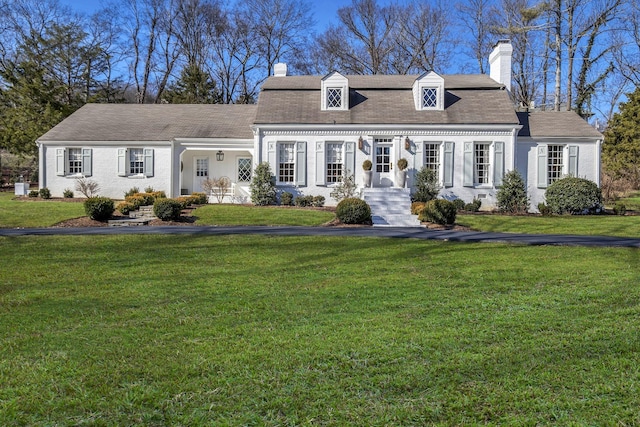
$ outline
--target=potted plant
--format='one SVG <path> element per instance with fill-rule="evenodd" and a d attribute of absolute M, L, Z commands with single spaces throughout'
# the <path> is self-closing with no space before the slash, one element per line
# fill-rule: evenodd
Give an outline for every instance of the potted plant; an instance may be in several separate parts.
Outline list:
<path fill-rule="evenodd" d="M 363 162 L 362 166 L 364 171 L 364 186 L 367 188 L 371 187 L 372 177 L 372 162 L 368 159 Z"/>
<path fill-rule="evenodd" d="M 404 188 L 406 184 L 406 170 L 408 166 L 408 161 L 404 158 L 400 158 L 397 162 L 397 166 L 398 170 L 397 175 L 397 183 L 400 188 Z"/>

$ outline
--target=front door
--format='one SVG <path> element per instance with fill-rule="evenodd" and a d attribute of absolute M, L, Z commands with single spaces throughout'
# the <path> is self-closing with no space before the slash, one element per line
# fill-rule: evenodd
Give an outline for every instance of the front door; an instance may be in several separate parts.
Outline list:
<path fill-rule="evenodd" d="M 194 192 L 205 192 L 202 185 L 205 180 L 209 178 L 209 157 L 195 157 L 194 160 Z"/>
<path fill-rule="evenodd" d="M 391 138 L 381 138 L 375 140 L 374 149 L 374 170 L 373 185 L 379 187 L 390 187 L 393 185 L 393 181 L 392 150 Z"/>

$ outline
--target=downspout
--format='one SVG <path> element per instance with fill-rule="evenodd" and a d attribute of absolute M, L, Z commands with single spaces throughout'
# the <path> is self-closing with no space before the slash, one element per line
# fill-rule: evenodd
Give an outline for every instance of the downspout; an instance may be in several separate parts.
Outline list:
<path fill-rule="evenodd" d="M 39 188 L 46 188 L 46 168 L 44 162 L 44 145 L 39 141 L 35 141 L 38 146 L 39 159 L 39 163 L 38 182 Z"/>
<path fill-rule="evenodd" d="M 596 162 L 595 166 L 596 174 L 596 183 L 600 188 L 601 184 L 601 150 L 602 142 L 604 142 L 600 139 L 596 141 Z"/>

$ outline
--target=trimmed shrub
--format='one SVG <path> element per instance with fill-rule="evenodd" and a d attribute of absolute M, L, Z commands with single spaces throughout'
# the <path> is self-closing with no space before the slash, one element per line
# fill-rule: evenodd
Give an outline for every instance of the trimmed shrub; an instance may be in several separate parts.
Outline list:
<path fill-rule="evenodd" d="M 63 192 L 63 197 L 66 198 L 72 198 L 74 197 L 74 193 L 73 191 L 69 189 L 65 189 Z"/>
<path fill-rule="evenodd" d="M 451 225 L 455 223 L 457 213 L 455 204 L 453 202 L 443 199 L 435 199 L 426 203 L 419 217 L 419 221 L 425 221 L 443 225 Z"/>
<path fill-rule="evenodd" d="M 551 211 L 547 205 L 545 203 L 541 202 L 542 203 L 539 203 L 537 207 L 539 212 L 544 216 L 548 216 L 551 215 Z"/>
<path fill-rule="evenodd" d="M 526 189 L 526 185 L 522 177 L 518 171 L 514 169 L 506 173 L 503 179 L 502 185 L 497 192 L 497 206 L 500 211 L 513 214 L 518 214 L 525 213 L 529 210 L 530 204 Z"/>
<path fill-rule="evenodd" d="M 412 202 L 411 207 L 411 214 L 414 215 L 420 215 L 421 212 L 425 205 L 425 202 L 421 202 L 417 201 L 416 202 Z"/>
<path fill-rule="evenodd" d="M 254 205 L 263 206 L 276 204 L 277 196 L 275 185 L 275 178 L 271 172 L 270 166 L 268 162 L 261 162 L 256 168 L 250 185 L 251 193 L 251 200 Z"/>
<path fill-rule="evenodd" d="M 117 210 L 123 215 L 129 215 L 129 213 L 135 210 L 134 205 L 128 202 L 125 201 L 121 202 L 116 206 L 116 210 Z"/>
<path fill-rule="evenodd" d="M 397 166 L 400 171 L 404 171 L 408 167 L 408 163 L 407 159 L 403 158 L 400 158 L 397 162 Z"/>
<path fill-rule="evenodd" d="M 206 193 L 202 192 L 195 192 L 190 196 L 192 196 L 194 200 L 194 204 L 204 205 L 208 203 L 208 197 Z"/>
<path fill-rule="evenodd" d="M 619 202 L 615 204 L 613 208 L 613 213 L 616 215 L 624 216 L 626 213 L 626 205 L 623 203 Z"/>
<path fill-rule="evenodd" d="M 39 191 L 37 190 L 32 190 L 28 192 L 28 197 L 33 198 L 37 198 L 39 195 Z"/>
<path fill-rule="evenodd" d="M 298 196 L 295 200 L 295 205 L 299 207 L 308 207 L 313 205 L 313 196 L 309 195 L 307 196 Z"/>
<path fill-rule="evenodd" d="M 109 198 L 105 197 L 95 197 L 91 198 L 87 198 L 84 202 L 84 207 L 86 215 L 92 219 L 100 221 L 104 221 L 110 218 L 113 213 L 115 209 L 113 200 Z"/>
<path fill-rule="evenodd" d="M 150 206 L 154 204 L 156 199 L 155 198 L 151 193 L 138 193 L 137 196 L 138 196 L 142 199 L 142 203 L 141 206 Z"/>
<path fill-rule="evenodd" d="M 317 195 L 319 196 L 313 196 L 312 205 L 315 207 L 323 207 L 325 203 L 325 197 L 321 195 Z"/>
<path fill-rule="evenodd" d="M 181 205 L 181 209 L 185 209 L 192 204 L 192 200 L 191 196 L 181 196 L 174 199 L 175 200 Z"/>
<path fill-rule="evenodd" d="M 139 193 L 136 193 L 136 194 L 128 196 L 125 197 L 125 201 L 133 205 L 133 210 L 138 210 L 143 204 L 144 198 L 140 197 Z"/>
<path fill-rule="evenodd" d="M 583 178 L 578 178 L 569 176 L 556 181 L 549 186 L 545 193 L 546 202 L 552 213 L 559 214 L 590 214 L 599 213 L 602 209 L 602 194 L 600 188 L 593 182 Z"/>
<path fill-rule="evenodd" d="M 363 162 L 362 166 L 364 171 L 371 171 L 372 167 L 372 163 L 371 160 L 368 159 L 364 161 Z"/>
<path fill-rule="evenodd" d="M 336 208 L 336 216 L 343 224 L 367 224 L 371 223 L 371 210 L 369 205 L 363 200 L 356 198 L 346 198 L 339 202 Z"/>
<path fill-rule="evenodd" d="M 481 206 L 481 200 L 474 198 L 472 202 L 465 205 L 464 210 L 471 212 L 478 212 Z"/>
<path fill-rule="evenodd" d="M 458 211 L 463 211 L 466 205 L 466 204 L 463 199 L 458 199 L 460 198 L 456 199 L 455 199 L 452 201 L 456 207 L 457 212 Z"/>
<path fill-rule="evenodd" d="M 46 187 L 44 187 L 39 190 L 39 196 L 43 199 L 49 199 L 51 198 L 51 194 L 49 189 Z"/>
<path fill-rule="evenodd" d="M 145 194 L 146 193 L 154 193 L 154 188 L 150 186 L 149 186 L 144 189 Z"/>
<path fill-rule="evenodd" d="M 164 198 L 160 198 L 154 203 L 153 208 L 154 215 L 163 221 L 168 221 L 175 220 L 179 219 L 181 214 L 182 208 L 182 204 L 179 200 Z"/>
<path fill-rule="evenodd" d="M 424 166 L 416 175 L 416 190 L 412 197 L 413 201 L 422 202 L 427 202 L 436 198 L 440 190 L 440 186 L 438 177 L 435 171 Z"/>
<path fill-rule="evenodd" d="M 292 206 L 293 204 L 293 194 L 289 192 L 285 191 L 281 193 L 280 198 L 280 204 L 284 206 Z"/>

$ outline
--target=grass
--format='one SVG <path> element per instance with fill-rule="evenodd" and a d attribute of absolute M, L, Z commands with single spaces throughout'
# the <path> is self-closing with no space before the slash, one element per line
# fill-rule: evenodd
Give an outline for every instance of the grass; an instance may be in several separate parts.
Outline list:
<path fill-rule="evenodd" d="M 610 236 L 627 237 L 640 237 L 640 216 L 589 215 L 585 216 L 523 216 L 493 215 L 477 215 L 459 214 L 456 222 L 478 231 L 501 232 L 535 234 L 564 234 Z"/>
<path fill-rule="evenodd" d="M 44 201 L 14 199 L 14 194 L 9 192 L 0 192 L 0 227 L 8 228 L 23 227 L 47 227 L 68 219 L 85 216 L 84 208 L 82 202 Z"/>
<path fill-rule="evenodd" d="M 74 236 L 1 238 L 0 299 L 0 425 L 368 425 L 636 425 L 640 423 L 640 294 L 637 250 L 442 243 L 403 239 L 242 236 Z"/>
<path fill-rule="evenodd" d="M 640 211 L 640 192 L 636 192 L 628 196 L 629 197 L 621 198 L 618 202 L 624 203 L 628 211 L 629 210 Z M 615 203 L 611 203 L 612 207 Z"/>
<path fill-rule="evenodd" d="M 335 218 L 335 214 L 330 211 L 276 207 L 261 207 L 241 205 L 214 205 L 201 206 L 193 214 L 198 217 L 196 224 L 201 225 L 226 225 L 230 226 L 243 225 L 264 225 L 281 226 L 285 225 L 296 226 L 317 226 L 330 221 Z"/>

